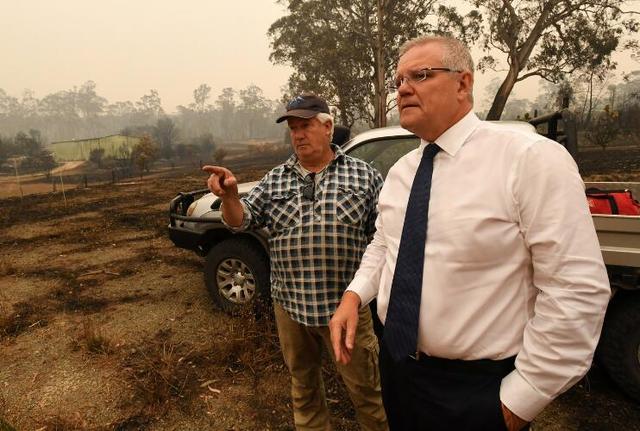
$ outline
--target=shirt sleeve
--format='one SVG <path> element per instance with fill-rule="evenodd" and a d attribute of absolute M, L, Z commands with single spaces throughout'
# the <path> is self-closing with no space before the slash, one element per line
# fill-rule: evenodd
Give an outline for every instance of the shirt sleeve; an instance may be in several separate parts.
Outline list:
<path fill-rule="evenodd" d="M 378 214 L 375 224 L 376 229 L 372 240 L 367 247 L 364 254 L 359 267 L 355 274 L 353 279 L 346 290 L 355 292 L 361 298 L 361 307 L 364 307 L 376 297 L 379 289 L 380 278 L 386 255 L 386 246 L 381 218 Z"/>
<path fill-rule="evenodd" d="M 384 181 L 382 175 L 375 169 L 371 167 L 373 175 L 373 181 L 371 187 L 372 190 L 371 195 L 370 209 L 367 220 L 365 228 L 370 243 L 373 238 L 373 236 L 376 230 L 377 208 L 377 204 L 380 192 Z"/>
<path fill-rule="evenodd" d="M 519 219 L 520 228 L 531 255 L 533 270 L 533 284 L 539 291 L 535 300 L 532 316 L 525 326 L 521 350 L 517 356 L 514 370 L 502 380 L 500 398 L 507 408 L 523 419 L 531 421 L 551 401 L 578 381 L 589 369 L 600 334 L 606 309 L 610 296 L 610 288 L 596 233 L 584 193 L 584 185 L 574 161 L 562 146 L 548 140 L 541 140 L 529 146 L 520 156 L 518 162 L 513 168 L 511 181 L 513 197 Z"/>
<path fill-rule="evenodd" d="M 267 210 L 266 206 L 269 201 L 268 197 L 269 183 L 269 173 L 249 192 L 249 194 L 241 199 L 244 214 L 241 226 L 230 226 L 222 216 L 222 222 L 227 228 L 234 232 L 259 229 L 265 226 Z"/>

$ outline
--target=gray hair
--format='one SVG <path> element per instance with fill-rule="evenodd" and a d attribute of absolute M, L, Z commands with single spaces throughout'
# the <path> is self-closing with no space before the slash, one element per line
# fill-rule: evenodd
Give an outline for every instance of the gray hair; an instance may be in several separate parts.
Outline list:
<path fill-rule="evenodd" d="M 330 143 L 333 139 L 334 127 L 335 124 L 333 116 L 327 113 L 321 112 L 314 117 L 316 118 L 323 124 L 327 122 L 327 121 L 331 121 L 331 130 L 329 138 Z"/>
<path fill-rule="evenodd" d="M 443 36 L 422 36 L 410 40 L 404 43 L 399 49 L 399 56 L 403 55 L 412 48 L 425 45 L 431 43 L 436 43 L 444 48 L 443 53 L 442 66 L 457 70 L 470 71 L 473 75 L 474 69 L 474 64 L 469 49 L 466 44 L 455 38 Z"/>

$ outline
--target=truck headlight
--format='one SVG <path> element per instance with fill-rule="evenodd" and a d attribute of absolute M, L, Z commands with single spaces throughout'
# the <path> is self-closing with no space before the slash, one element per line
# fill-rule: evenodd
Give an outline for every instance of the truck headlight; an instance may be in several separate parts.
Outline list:
<path fill-rule="evenodd" d="M 186 212 L 186 216 L 190 217 L 196 208 L 198 201 L 194 201 L 188 208 Z"/>

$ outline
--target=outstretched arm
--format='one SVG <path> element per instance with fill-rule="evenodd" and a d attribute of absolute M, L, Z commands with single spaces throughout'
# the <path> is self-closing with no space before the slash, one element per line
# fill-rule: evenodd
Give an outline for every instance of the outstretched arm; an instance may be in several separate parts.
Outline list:
<path fill-rule="evenodd" d="M 210 191 L 222 199 L 222 204 L 221 209 L 224 220 L 232 227 L 237 227 L 242 224 L 244 216 L 244 210 L 239 198 L 237 183 L 237 179 L 230 170 L 220 166 L 215 166 L 207 165 L 202 167 L 203 171 L 210 173 L 207 184 Z"/>

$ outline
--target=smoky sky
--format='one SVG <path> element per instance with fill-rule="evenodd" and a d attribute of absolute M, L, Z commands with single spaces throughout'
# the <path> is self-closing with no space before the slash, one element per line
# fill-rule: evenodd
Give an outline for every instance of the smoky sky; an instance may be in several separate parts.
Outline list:
<path fill-rule="evenodd" d="M 73 88 L 91 79 L 97 83 L 97 92 L 112 102 L 128 100 L 135 101 L 152 89 L 157 89 L 166 112 L 174 112 L 177 105 L 186 105 L 193 101 L 192 91 L 203 82 L 212 87 L 213 100 L 225 86 L 238 90 L 254 84 L 262 88 L 267 98 L 278 99 L 291 71 L 290 67 L 273 65 L 268 59 L 270 50 L 267 30 L 272 23 L 286 12 L 283 6 L 272 0 L 54 0 L 0 0 L 2 19 L 0 27 L 0 87 L 13 96 L 20 97 L 25 88 L 33 90 L 39 99 L 52 92 Z M 503 76 L 503 73 L 476 74 L 476 103 L 486 98 L 485 90 L 495 76 Z M 514 96 L 535 98 L 538 87 L 535 80 L 527 80 L 517 85 Z M 619 70 L 637 69 L 639 64 L 626 56 L 616 58 L 620 64 Z"/>

